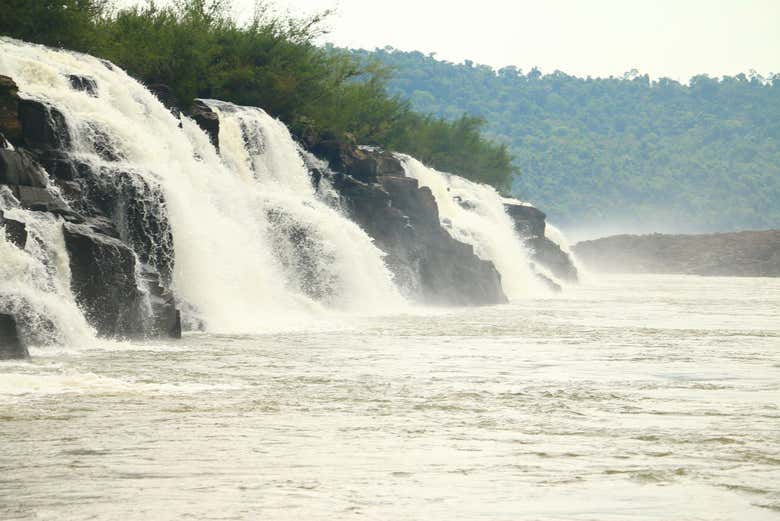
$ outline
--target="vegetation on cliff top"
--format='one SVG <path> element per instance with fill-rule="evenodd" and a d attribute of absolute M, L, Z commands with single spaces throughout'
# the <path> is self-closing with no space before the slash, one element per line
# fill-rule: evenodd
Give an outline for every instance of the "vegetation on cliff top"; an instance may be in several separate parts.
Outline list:
<path fill-rule="evenodd" d="M 170 86 L 183 107 L 197 97 L 216 98 L 244 105 L 260 106 L 289 125 L 295 133 L 350 135 L 358 142 L 408 153 L 436 167 L 508 190 L 515 171 L 506 147 L 489 142 L 480 133 L 482 119 L 466 115 L 445 119 L 417 114 L 404 99 L 387 93 L 388 70 L 371 60 L 357 59 L 348 52 L 318 47 L 314 41 L 322 32 L 323 13 L 299 20 L 272 16 L 260 3 L 253 19 L 241 24 L 232 18 L 230 0 L 179 0 L 160 6 L 151 1 L 140 7 L 115 9 L 109 0 L 0 0 L 0 34 L 28 41 L 85 52 L 110 60 L 147 84 L 160 83 Z"/>
<path fill-rule="evenodd" d="M 624 222 L 634 229 L 709 230 L 780 228 L 780 74 L 766 79 L 754 74 L 715 79 L 702 75 L 692 78 L 688 85 L 664 78 L 653 81 L 632 71 L 621 78 L 577 78 L 558 71 L 544 75 L 535 69 L 525 73 L 512 66 L 498 70 L 468 62 L 455 65 L 421 53 L 385 49 L 372 52 L 354 51 L 355 57 L 380 61 L 395 71 L 388 85 L 391 92 L 410 99 L 414 109 L 453 120 L 465 112 L 486 119 L 485 135 L 508 145 L 522 174 L 515 182 L 514 192 L 544 208 L 553 220 L 572 227 L 589 218 L 593 222 Z"/>

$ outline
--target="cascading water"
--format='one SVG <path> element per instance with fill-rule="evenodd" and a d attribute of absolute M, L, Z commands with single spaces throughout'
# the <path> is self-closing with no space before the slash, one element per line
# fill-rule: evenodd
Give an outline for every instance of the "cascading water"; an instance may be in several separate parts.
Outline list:
<path fill-rule="evenodd" d="M 0 187 L 0 207 L 5 217 L 24 223 L 28 235 L 24 249 L 19 248 L 8 240 L 0 223 L 0 313 L 9 313 L 17 317 L 21 335 L 26 344 L 41 345 L 55 344 L 85 346 L 91 343 L 94 338 L 94 331 L 87 323 L 76 303 L 70 287 L 70 269 L 62 231 L 62 224 L 57 219 L 44 213 L 27 211 L 19 207 L 13 196 L 5 187 Z"/>
<path fill-rule="evenodd" d="M 164 205 L 159 197 L 150 197 L 147 210 L 166 213 L 158 220 L 169 222 L 175 260 L 170 285 L 192 322 L 202 322 L 209 331 L 236 332 L 258 332 L 300 325 L 301 318 L 322 307 L 315 298 L 331 303 L 362 306 L 399 301 L 379 252 L 356 226 L 312 198 L 312 188 L 301 180 L 300 157 L 294 158 L 285 150 L 257 154 L 246 148 L 243 153 L 252 156 L 252 176 L 238 158 L 244 142 L 242 135 L 230 135 L 231 118 L 227 118 L 224 163 L 202 130 L 188 117 L 179 121 L 148 90 L 117 67 L 88 55 L 52 49 L 3 38 L 0 72 L 13 78 L 18 84 L 21 97 L 40 101 L 61 111 L 68 128 L 69 154 L 101 176 L 105 184 L 118 183 L 119 174 L 142 179 L 144 185 L 164 196 Z M 279 227 L 274 220 L 285 220 L 292 232 L 309 233 L 324 255 L 314 275 L 334 277 L 329 287 L 338 294 L 308 295 L 300 282 L 289 284 L 289 275 L 295 271 L 296 251 L 274 256 Z M 93 84 L 92 93 L 73 89 L 68 76 L 75 73 L 87 77 Z M 260 161 L 271 161 L 265 174 L 257 170 Z M 285 187 L 267 194 L 270 186 Z M 283 163 L 293 161 L 291 168 Z"/>
<path fill-rule="evenodd" d="M 402 305 L 402 300 L 392 281 L 392 276 L 382 260 L 382 253 L 361 228 L 318 198 L 302 156 L 303 152 L 293 139 L 285 125 L 258 108 L 238 106 L 215 100 L 203 100 L 218 115 L 220 122 L 220 153 L 224 162 L 257 190 L 259 207 L 268 217 L 268 238 L 285 272 L 285 278 L 294 289 L 340 309 L 391 309 Z"/>
<path fill-rule="evenodd" d="M 570 247 L 568 240 L 562 231 L 547 221 L 545 229 L 545 236 L 557 245 L 562 251 L 568 255 L 570 260 L 580 277 L 585 273 L 583 267 Z"/>
<path fill-rule="evenodd" d="M 455 239 L 473 246 L 479 257 L 492 261 L 501 275 L 505 293 L 511 300 L 547 291 L 530 268 L 528 254 L 509 217 L 505 211 L 502 198 L 491 186 L 475 183 L 454 175 L 440 172 L 426 166 L 410 156 L 398 155 L 403 161 L 407 176 L 417 179 L 421 186 L 426 186 L 431 190 L 437 203 L 442 224 Z"/>

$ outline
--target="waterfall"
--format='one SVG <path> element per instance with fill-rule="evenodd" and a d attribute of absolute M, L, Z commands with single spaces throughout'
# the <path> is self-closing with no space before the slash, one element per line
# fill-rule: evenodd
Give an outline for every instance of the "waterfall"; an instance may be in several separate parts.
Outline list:
<path fill-rule="evenodd" d="M 426 186 L 431 190 L 437 203 L 442 224 L 455 239 L 473 246 L 477 255 L 483 259 L 492 261 L 501 275 L 503 288 L 508 298 L 513 299 L 530 296 L 546 290 L 530 268 L 528 253 L 516 232 L 513 223 L 504 208 L 503 200 L 496 190 L 487 185 L 472 182 L 458 176 L 437 171 L 408 156 L 398 155 L 403 161 L 407 176 L 417 179 L 421 186 Z"/>
<path fill-rule="evenodd" d="M 583 267 L 572 250 L 565 235 L 560 229 L 548 222 L 547 221 L 545 229 L 545 236 L 560 247 L 561 250 L 569 256 L 572 264 L 575 268 L 580 276 L 586 273 Z"/>
<path fill-rule="evenodd" d="M 0 207 L 5 217 L 24 223 L 28 235 L 24 249 L 19 249 L 7 239 L 2 224 L 0 224 L 0 313 L 9 313 L 17 317 L 21 336 L 26 344 L 41 345 L 53 344 L 83 346 L 90 344 L 94 338 L 94 331 L 88 324 L 76 303 L 70 287 L 70 269 L 62 231 L 62 225 L 53 217 L 44 213 L 27 211 L 18 207 L 13 197 L 5 187 L 0 187 Z"/>
<path fill-rule="evenodd" d="M 191 119 L 174 117 L 151 92 L 114 65 L 90 56 L 1 38 L 0 72 L 15 79 L 21 96 L 55 106 L 67 122 L 69 155 L 99 174 L 106 185 L 126 183 L 127 177 L 142 179 L 151 194 L 145 211 L 165 213 L 160 219 L 170 223 L 174 259 L 170 284 L 191 323 L 201 323 L 211 332 L 260 332 L 299 326 L 302 318 L 321 312 L 323 305 L 366 307 L 396 303 L 400 300 L 380 254 L 358 227 L 315 199 L 298 156 L 289 150 L 292 141 L 281 124 L 256 112 L 257 122 L 243 131 L 260 130 L 257 141 L 243 139 L 238 114 L 225 117 L 224 162 L 205 134 Z M 318 250 L 307 255 L 324 257 L 305 261 L 309 273 L 294 280 L 302 248 L 296 249 L 296 240 L 317 244 Z M 69 74 L 81 74 L 93 83 L 92 93 L 72 89 Z M 313 277 L 329 278 L 317 291 L 310 291 Z M 291 236 L 285 245 L 280 238 L 284 227 Z"/>
<path fill-rule="evenodd" d="M 393 310 L 402 305 L 402 300 L 382 259 L 383 254 L 372 242 L 366 233 L 338 210 L 330 207 L 320 199 L 312 183 L 310 174 L 304 162 L 303 151 L 292 138 L 286 126 L 259 108 L 238 106 L 215 100 L 202 100 L 220 117 L 219 146 L 223 161 L 235 172 L 259 191 L 258 203 L 268 218 L 268 238 L 285 272 L 285 278 L 293 289 L 340 309 L 370 310 Z"/>

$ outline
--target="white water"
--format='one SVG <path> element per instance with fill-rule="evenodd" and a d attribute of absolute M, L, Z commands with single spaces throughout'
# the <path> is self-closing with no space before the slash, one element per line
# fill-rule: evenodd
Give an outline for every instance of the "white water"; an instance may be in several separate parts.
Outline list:
<path fill-rule="evenodd" d="M 568 240 L 562 231 L 555 226 L 547 222 L 545 226 L 545 236 L 559 246 L 563 252 L 564 252 L 568 255 L 580 278 L 586 273 L 582 265 L 578 260 L 571 248 Z"/>
<path fill-rule="evenodd" d="M 515 299 L 547 292 L 545 288 L 531 270 L 527 252 L 515 230 L 511 219 L 504 209 L 502 197 L 490 186 L 469 181 L 458 176 L 437 171 L 408 156 L 399 155 L 402 159 L 408 176 L 417 179 L 420 185 L 430 188 L 438 205 L 441 222 L 455 239 L 473 246 L 477 255 L 483 259 L 492 261 L 501 275 L 503 288 L 508 298 Z"/>
<path fill-rule="evenodd" d="M 284 213 L 316 228 L 323 248 L 335 251 L 330 268 L 342 277 L 355 269 L 331 304 L 351 301 L 357 306 L 376 306 L 383 303 L 397 304 L 396 293 L 388 278 L 367 280 L 382 267 L 380 252 L 362 238 L 358 228 L 317 206 L 310 194 L 293 197 L 289 192 L 304 189 L 297 166 L 285 165 L 287 150 L 276 151 L 262 158 L 268 160 L 266 172 L 290 196 L 285 198 L 281 189 L 272 194 L 266 193 L 271 182 L 260 182 L 234 161 L 223 162 L 201 128 L 185 117 L 181 124 L 147 89 L 116 67 L 87 55 L 51 49 L 1 38 L 0 72 L 13 78 L 19 86 L 21 97 L 42 100 L 63 112 L 70 130 L 73 154 L 97 170 L 102 167 L 109 176 L 116 169 L 134 172 L 164 194 L 174 240 L 175 264 L 172 287 L 190 320 L 201 322 L 212 332 L 253 332 L 294 328 L 304 319 L 321 315 L 322 305 L 297 290 L 288 281 L 289 265 L 274 255 L 273 232 L 267 213 L 269 201 L 275 201 Z M 97 97 L 71 89 L 67 74 L 90 76 L 97 84 Z M 122 160 L 108 163 L 97 154 L 100 146 L 107 144 Z M 225 140 L 231 155 L 239 153 L 228 131 Z M 358 249 L 349 239 L 363 241 Z M 318 229 L 313 223 L 327 223 Z"/>
<path fill-rule="evenodd" d="M 214 100 L 204 100 L 220 117 L 220 154 L 231 169 L 260 189 L 261 197 L 259 201 L 265 211 L 271 215 L 273 224 L 270 234 L 276 253 L 286 267 L 287 280 L 297 289 L 308 294 L 324 294 L 328 303 L 340 309 L 390 311 L 400 308 L 403 302 L 382 259 L 383 254 L 360 227 L 319 199 L 312 184 L 299 147 L 292 138 L 286 126 L 259 108 L 238 106 Z M 291 230 L 305 235 L 304 242 L 289 239 Z"/>
<path fill-rule="evenodd" d="M 18 207 L 17 203 L 6 187 L 0 187 L 0 206 L 6 218 L 13 219 L 25 223 L 28 235 L 25 249 L 21 250 L 7 240 L 2 225 L 0 225 L 0 312 L 13 314 L 17 319 L 23 341 L 27 344 L 45 345 L 54 344 L 88 346 L 94 337 L 94 331 L 87 323 L 76 303 L 70 288 L 70 266 L 64 241 L 61 222 L 44 213 L 27 211 Z"/>

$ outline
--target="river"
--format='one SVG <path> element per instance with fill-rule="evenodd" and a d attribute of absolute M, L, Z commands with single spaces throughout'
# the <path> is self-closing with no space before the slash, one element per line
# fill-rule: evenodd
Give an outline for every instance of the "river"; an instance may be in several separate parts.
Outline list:
<path fill-rule="evenodd" d="M 31 362 L 0 362 L 0 518 L 7 520 L 228 519 L 332 520 L 345 519 L 412 520 L 780 520 L 780 279 L 594 275 L 557 297 L 519 300 L 504 306 L 464 309 L 421 309 L 390 316 L 331 315 L 284 333 L 249 336 L 186 335 L 182 341 L 143 343 L 102 342 L 98 347 L 31 348 Z"/>

